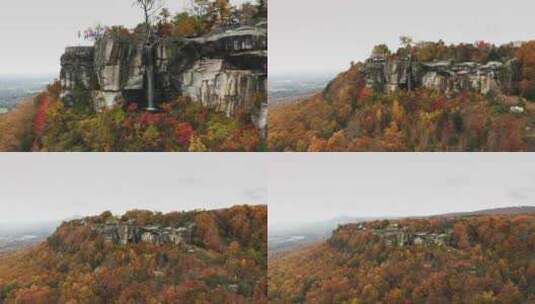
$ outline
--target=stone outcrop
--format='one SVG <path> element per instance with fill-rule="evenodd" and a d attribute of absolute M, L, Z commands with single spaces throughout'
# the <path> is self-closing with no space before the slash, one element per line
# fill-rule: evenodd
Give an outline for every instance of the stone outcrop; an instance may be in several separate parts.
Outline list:
<path fill-rule="evenodd" d="M 407 231 L 409 230 L 396 224 L 392 224 L 383 229 L 372 229 L 371 232 L 385 243 L 385 245 L 390 247 L 395 246 L 401 247 L 410 246 L 447 246 L 451 245 L 452 235 L 451 231 L 446 231 L 442 233 L 414 232 Z M 367 230 L 366 226 L 362 224 L 357 224 L 357 231 L 365 231 Z"/>
<path fill-rule="evenodd" d="M 84 91 L 88 91 L 93 87 L 95 83 L 94 58 L 94 47 L 67 47 L 61 59 L 61 68 L 60 77 L 62 88 L 69 88 L 63 92 L 63 99 L 71 99 L 71 91 L 77 90 Z M 69 100 L 69 104 L 74 101 Z"/>
<path fill-rule="evenodd" d="M 131 221 L 126 223 L 122 223 L 114 219 L 112 219 L 103 224 L 98 224 L 92 227 L 92 229 L 102 236 L 107 241 L 120 245 L 135 244 L 143 242 L 150 243 L 156 245 L 166 245 L 164 244 L 178 245 L 191 243 L 192 233 L 194 225 L 192 224 L 182 227 L 164 227 L 156 225 L 148 226 L 140 226 Z"/>
<path fill-rule="evenodd" d="M 72 99 L 74 90 L 82 90 L 90 93 L 96 108 L 109 107 L 122 101 L 139 102 L 146 106 L 146 79 L 145 75 L 146 61 L 151 59 L 155 69 L 156 101 L 168 101 L 180 96 L 187 96 L 207 107 L 224 112 L 229 116 L 245 111 L 256 117 L 255 121 L 263 122 L 258 117 L 263 115 L 261 103 L 267 103 L 266 91 L 267 73 L 267 22 L 262 22 L 254 26 L 244 26 L 193 39 L 162 38 L 155 42 L 153 49 L 154 58 L 145 58 L 143 50 L 144 42 L 133 34 L 126 38 L 108 34 L 98 39 L 93 47 L 68 47 L 61 59 L 61 81 L 64 91 L 64 100 Z"/>
<path fill-rule="evenodd" d="M 451 61 L 427 62 L 415 62 L 408 58 L 386 59 L 380 56 L 370 58 L 365 62 L 363 71 L 365 76 L 367 87 L 387 93 L 391 93 L 400 90 L 410 90 L 420 87 L 432 89 L 445 93 L 457 93 L 461 91 L 471 91 L 483 94 L 492 93 L 507 93 L 512 89 L 514 82 L 518 81 L 519 69 L 516 59 L 505 62 L 499 62 L 493 61 L 483 64 L 472 62 L 455 63 Z"/>
<path fill-rule="evenodd" d="M 205 107 L 212 108 L 225 113 L 229 117 L 244 105 L 242 103 L 248 100 L 254 101 L 257 93 L 266 88 L 259 73 L 249 70 L 226 70 L 224 60 L 220 59 L 203 59 L 195 62 L 193 67 L 183 73 L 181 81 L 184 94 L 193 97 Z"/>

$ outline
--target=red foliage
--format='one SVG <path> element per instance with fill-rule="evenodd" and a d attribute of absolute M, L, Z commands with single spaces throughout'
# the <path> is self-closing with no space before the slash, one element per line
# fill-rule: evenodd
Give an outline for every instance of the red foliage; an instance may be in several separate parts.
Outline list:
<path fill-rule="evenodd" d="M 132 103 L 128 104 L 127 108 L 127 112 L 131 112 L 129 113 L 136 112 L 138 109 L 138 104 L 136 103 Z"/>
<path fill-rule="evenodd" d="M 138 117 L 137 122 L 145 126 L 155 125 L 159 124 L 162 120 L 163 116 L 160 114 L 156 114 L 148 112 L 144 112 Z"/>
<path fill-rule="evenodd" d="M 191 137 L 192 137 L 193 133 L 193 128 L 189 123 L 185 122 L 181 123 L 176 127 L 175 132 L 176 140 L 179 145 L 185 146 L 189 145 Z"/>
<path fill-rule="evenodd" d="M 444 109 L 446 105 L 447 101 L 443 98 L 438 98 L 432 102 L 432 111 L 435 111 Z"/>
<path fill-rule="evenodd" d="M 33 130 L 35 135 L 40 137 L 43 133 L 46 121 L 46 114 L 48 106 L 48 99 L 46 95 L 41 95 L 39 98 L 39 103 L 37 112 L 35 116 L 34 122 L 34 126 Z"/>
<path fill-rule="evenodd" d="M 361 101 L 366 99 L 372 95 L 372 94 L 371 90 L 364 86 L 360 89 L 358 96 L 358 100 L 360 100 Z"/>

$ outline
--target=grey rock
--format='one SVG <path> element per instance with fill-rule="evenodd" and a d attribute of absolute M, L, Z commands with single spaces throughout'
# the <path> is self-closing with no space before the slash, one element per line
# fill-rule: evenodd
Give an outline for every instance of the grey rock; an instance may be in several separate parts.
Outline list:
<path fill-rule="evenodd" d="M 228 290 L 234 293 L 237 293 L 239 290 L 239 285 L 237 284 L 229 284 L 228 286 Z"/>
<path fill-rule="evenodd" d="M 103 237 L 104 240 L 118 245 L 137 244 L 143 242 L 159 246 L 168 244 L 171 245 L 180 245 L 184 243 L 190 243 L 194 226 L 193 224 L 185 227 L 173 228 L 175 227 L 144 226 L 136 225 L 134 222 L 120 223 L 116 221 L 108 221 L 103 224 L 98 224 L 93 227 L 93 230 Z"/>
<path fill-rule="evenodd" d="M 520 106 L 511 106 L 510 108 L 510 112 L 513 113 L 520 114 L 525 112 L 525 108 Z"/>
<path fill-rule="evenodd" d="M 118 92 L 123 90 L 134 89 L 142 90 L 143 86 L 143 68 L 141 55 L 143 45 L 141 41 L 128 41 L 117 38 L 111 35 L 106 35 L 95 42 L 95 51 L 94 64 L 99 90 L 107 92 Z"/>
<path fill-rule="evenodd" d="M 93 63 L 94 57 L 94 47 L 67 47 L 64 54 L 61 57 L 61 67 L 60 78 L 62 86 L 71 90 L 77 89 L 86 90 L 90 90 L 91 88 L 94 75 L 94 67 Z"/>
<path fill-rule="evenodd" d="M 205 106 L 225 113 L 229 117 L 238 114 L 243 110 L 251 114 L 260 130 L 264 128 L 264 111 L 267 107 L 267 28 L 262 22 L 255 26 L 244 26 L 193 39 L 183 39 L 167 38 L 158 40 L 154 46 L 154 59 L 157 101 L 169 101 L 181 96 L 189 96 L 194 102 L 198 102 Z M 93 47 L 68 47 L 61 59 L 61 81 L 66 101 L 73 102 L 71 90 L 80 89 L 89 92 L 96 108 L 111 107 L 123 101 L 132 102 L 145 102 L 146 90 L 142 39 L 130 38 L 119 38 L 112 35 L 106 35 L 97 41 Z M 259 106 L 257 96 L 263 96 Z"/>
<path fill-rule="evenodd" d="M 184 93 L 208 108 L 212 108 L 225 113 L 230 116 L 241 108 L 254 105 L 256 94 L 265 90 L 265 79 L 262 74 L 248 70 L 225 70 L 223 59 L 203 59 L 195 62 L 194 66 L 190 69 L 184 72 L 182 78 L 183 89 Z"/>
<path fill-rule="evenodd" d="M 401 227 L 396 224 L 392 224 L 383 229 L 373 229 L 371 232 L 382 240 L 386 246 L 390 247 L 421 246 L 450 246 L 452 243 L 452 231 L 445 231 L 442 233 L 414 232 L 409 232 L 405 227 Z M 366 231 L 366 226 L 362 225 L 357 225 L 357 231 Z"/>
<path fill-rule="evenodd" d="M 423 87 L 445 93 L 457 93 L 464 90 L 477 92 L 482 94 L 510 92 L 513 87 L 513 83 L 518 80 L 519 74 L 518 62 L 514 60 L 503 62 L 492 61 L 485 64 L 470 62 L 454 63 L 450 61 L 422 62 L 414 62 L 408 58 L 396 59 L 387 59 L 380 57 L 372 57 L 365 62 L 363 70 L 367 87 L 387 93 Z"/>

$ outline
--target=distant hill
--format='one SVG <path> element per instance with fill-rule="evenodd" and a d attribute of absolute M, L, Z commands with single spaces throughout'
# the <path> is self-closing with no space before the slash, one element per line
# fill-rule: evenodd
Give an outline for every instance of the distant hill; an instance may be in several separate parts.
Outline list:
<path fill-rule="evenodd" d="M 518 207 L 509 207 L 501 208 L 487 209 L 469 212 L 450 213 L 438 215 L 438 216 L 443 217 L 459 217 L 466 216 L 489 215 L 506 215 L 529 214 L 535 214 L 535 206 L 520 206 Z"/>
<path fill-rule="evenodd" d="M 532 207 L 505 208 L 422 218 L 410 218 L 394 220 L 384 220 L 342 225 L 336 229 L 329 240 L 276 255 L 270 259 L 268 296 L 270 303 L 467 303 L 532 303 L 535 299 L 535 215 Z M 520 213 L 522 209 L 529 213 Z"/>
<path fill-rule="evenodd" d="M 175 212 L 166 214 L 135 210 L 118 217 L 106 212 L 99 216 L 83 218 L 65 222 L 44 242 L 34 247 L 0 256 L 0 303 L 266 303 L 267 277 L 267 210 L 266 206 L 238 206 L 227 209 L 208 211 Z"/>

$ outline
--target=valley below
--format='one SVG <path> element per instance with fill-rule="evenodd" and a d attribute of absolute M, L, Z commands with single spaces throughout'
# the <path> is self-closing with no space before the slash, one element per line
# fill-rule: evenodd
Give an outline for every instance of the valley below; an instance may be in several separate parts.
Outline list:
<path fill-rule="evenodd" d="M 52 82 L 54 76 L 48 75 L 43 76 L 26 77 L 16 76 L 0 76 L 0 114 L 10 111 L 19 101 L 37 94 L 45 89 L 46 85 Z"/>
<path fill-rule="evenodd" d="M 5 224 L 0 223 L 0 254 L 12 252 L 39 244 L 41 242 L 45 241 L 48 236 L 50 236 L 59 224 L 59 220 L 58 222 L 30 223 Z"/>
<path fill-rule="evenodd" d="M 273 106 L 305 100 L 310 97 L 322 91 L 329 81 L 334 76 L 330 73 L 319 73 L 308 75 L 301 73 L 297 74 L 285 74 L 270 76 L 268 90 L 268 97 L 269 105 Z"/>

